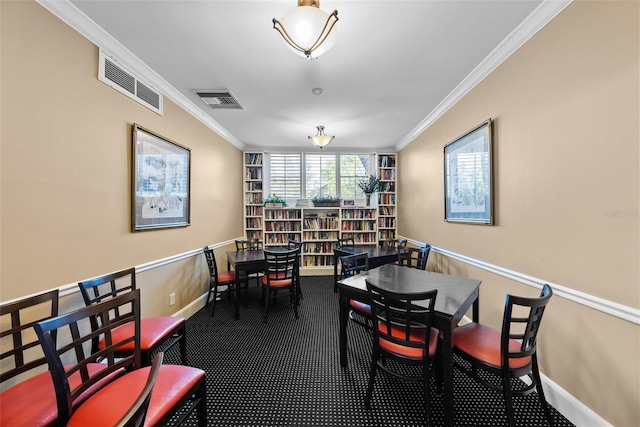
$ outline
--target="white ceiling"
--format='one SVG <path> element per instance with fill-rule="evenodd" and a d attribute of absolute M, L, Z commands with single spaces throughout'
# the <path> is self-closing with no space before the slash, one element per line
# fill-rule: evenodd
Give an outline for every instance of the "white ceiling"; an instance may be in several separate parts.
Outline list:
<path fill-rule="evenodd" d="M 334 48 L 313 62 L 292 53 L 272 26 L 272 18 L 278 18 L 297 5 L 296 0 L 276 1 L 177 1 L 73 0 L 69 2 L 39 0 L 43 5 L 134 69 L 150 68 L 142 78 L 198 117 L 232 143 L 242 149 L 258 147 L 265 150 L 314 150 L 305 137 L 315 134 L 317 125 L 325 125 L 327 134 L 337 136 L 326 151 L 399 149 L 407 144 L 433 120 L 561 10 L 561 2 L 513 0 L 425 1 L 321 1 L 320 8 L 328 12 L 338 9 L 338 39 Z M 206 89 L 231 91 L 245 109 L 214 110 L 203 103 L 193 91 Z M 311 92 L 317 86 L 325 92 L 318 97 Z"/>

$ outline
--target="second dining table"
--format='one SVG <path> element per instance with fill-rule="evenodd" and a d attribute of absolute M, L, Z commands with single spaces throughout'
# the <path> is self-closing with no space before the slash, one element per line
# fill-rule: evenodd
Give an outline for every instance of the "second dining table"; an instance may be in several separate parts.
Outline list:
<path fill-rule="evenodd" d="M 245 250 L 227 251 L 227 269 L 231 270 L 232 266 L 236 272 L 235 295 L 235 319 L 238 320 L 240 316 L 240 281 L 241 277 L 248 277 L 249 274 L 263 272 L 265 267 L 265 255 L 263 249 L 252 249 L 250 250 Z"/>
<path fill-rule="evenodd" d="M 386 264 L 338 281 L 339 301 L 339 349 L 340 363 L 342 367 L 348 367 L 347 350 L 347 330 L 349 306 L 349 299 L 354 299 L 365 302 L 369 299 L 365 279 L 396 292 L 416 292 L 432 289 L 437 289 L 433 326 L 441 331 L 441 337 L 442 373 L 444 389 L 444 420 L 446 426 L 452 426 L 454 411 L 453 364 L 453 352 L 452 335 L 453 331 L 467 311 L 473 307 L 472 317 L 474 322 L 479 322 L 479 292 L 480 280 L 466 278 L 438 273 L 391 264 Z"/>

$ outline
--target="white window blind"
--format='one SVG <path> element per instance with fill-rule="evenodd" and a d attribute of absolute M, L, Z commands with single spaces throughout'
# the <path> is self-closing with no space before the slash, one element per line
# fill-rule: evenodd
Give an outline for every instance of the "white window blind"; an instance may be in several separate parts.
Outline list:
<path fill-rule="evenodd" d="M 338 196 L 337 187 L 336 154 L 307 154 L 305 157 L 305 197 L 310 198 L 326 196 Z"/>
<path fill-rule="evenodd" d="M 270 183 L 270 194 L 280 196 L 289 199 L 296 199 L 301 198 L 301 154 L 298 153 L 294 154 L 270 154 L 269 159 L 270 167 L 269 171 Z"/>

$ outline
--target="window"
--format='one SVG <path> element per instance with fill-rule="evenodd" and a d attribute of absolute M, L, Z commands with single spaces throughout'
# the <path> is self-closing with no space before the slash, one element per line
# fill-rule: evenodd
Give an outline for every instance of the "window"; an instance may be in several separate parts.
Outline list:
<path fill-rule="evenodd" d="M 338 192 L 337 185 L 336 154 L 309 154 L 305 156 L 305 198 L 313 198 L 319 196 L 337 196 Z"/>
<path fill-rule="evenodd" d="M 370 153 L 358 154 L 341 154 L 337 153 L 329 154 L 306 154 L 296 153 L 282 154 L 268 153 L 265 157 L 265 163 L 266 167 L 264 181 L 265 196 L 272 195 L 281 196 L 292 201 L 302 198 L 311 199 L 317 196 L 333 196 L 345 199 L 363 199 L 364 195 L 356 183 L 361 180 L 376 172 L 371 168 L 374 164 L 375 155 Z"/>
<path fill-rule="evenodd" d="M 269 160 L 269 194 L 274 194 L 289 199 L 296 199 L 301 198 L 301 154 L 271 154 L 268 156 Z"/>
<path fill-rule="evenodd" d="M 364 154 L 359 155 L 340 155 L 340 194 L 343 199 L 347 199 L 364 198 L 364 194 L 357 184 L 359 180 L 366 179 L 369 175 L 369 171 L 370 155 Z"/>

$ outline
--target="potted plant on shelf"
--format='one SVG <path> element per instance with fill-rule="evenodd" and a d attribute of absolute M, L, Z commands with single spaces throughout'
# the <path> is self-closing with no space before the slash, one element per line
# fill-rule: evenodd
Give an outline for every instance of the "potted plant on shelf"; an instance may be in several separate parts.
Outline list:
<path fill-rule="evenodd" d="M 278 207 L 282 208 L 283 207 L 287 207 L 287 203 L 286 199 L 276 194 L 273 194 L 269 196 L 269 197 L 265 199 L 264 204 L 265 207 Z"/>
<path fill-rule="evenodd" d="M 358 185 L 361 190 L 365 193 L 366 201 L 366 206 L 370 206 L 371 195 L 377 191 L 380 187 L 380 179 L 378 176 L 370 175 L 367 179 L 363 179 L 359 180 Z"/>
<path fill-rule="evenodd" d="M 317 196 L 312 199 L 312 201 L 315 207 L 339 207 L 340 205 L 340 200 L 338 197 L 330 196 Z"/>

